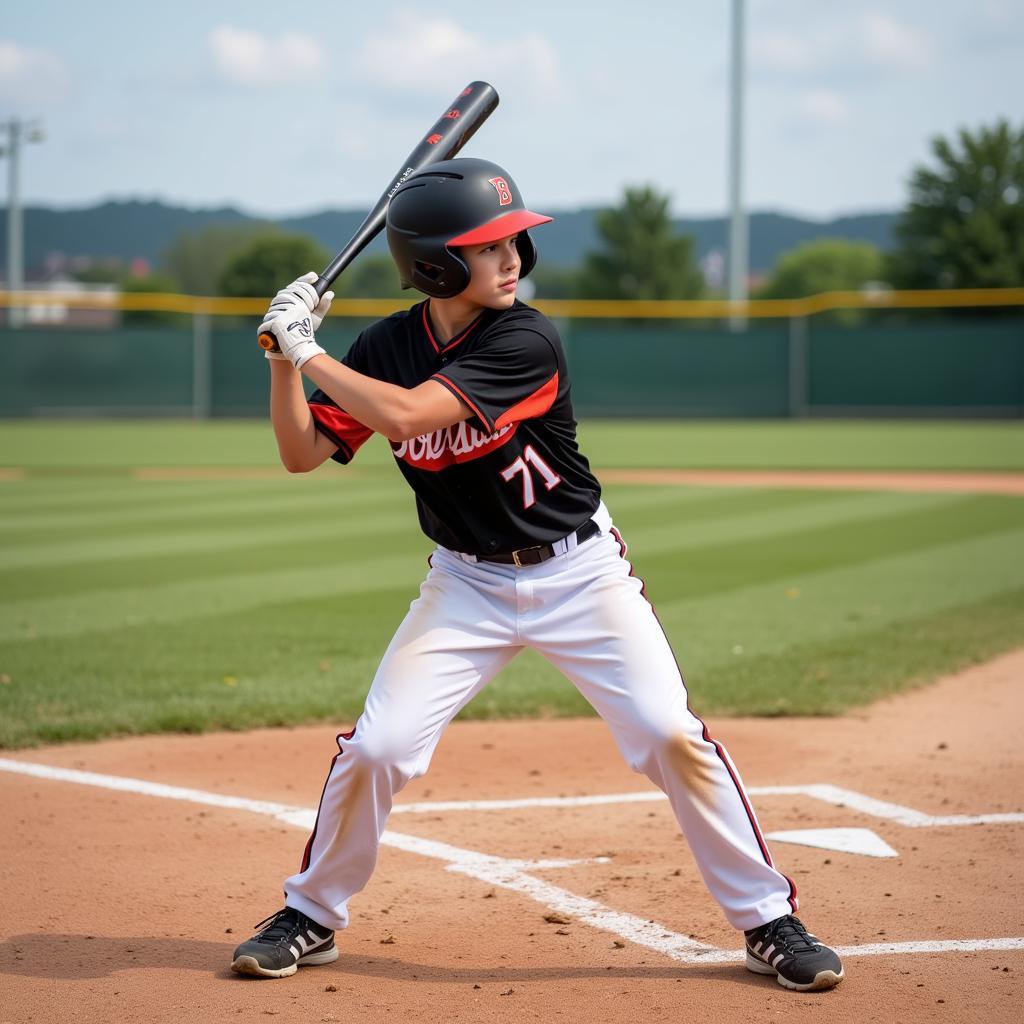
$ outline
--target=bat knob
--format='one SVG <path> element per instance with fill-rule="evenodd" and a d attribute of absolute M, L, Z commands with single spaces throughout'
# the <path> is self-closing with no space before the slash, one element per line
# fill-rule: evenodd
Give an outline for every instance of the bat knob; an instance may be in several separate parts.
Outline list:
<path fill-rule="evenodd" d="M 262 349 L 273 352 L 279 352 L 280 350 L 277 340 L 272 334 L 265 332 L 258 335 L 258 344 Z"/>

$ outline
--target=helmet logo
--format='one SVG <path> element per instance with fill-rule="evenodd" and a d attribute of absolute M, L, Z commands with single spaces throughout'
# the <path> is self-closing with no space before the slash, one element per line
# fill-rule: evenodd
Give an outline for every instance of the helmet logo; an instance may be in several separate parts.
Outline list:
<path fill-rule="evenodd" d="M 506 206 L 512 204 L 513 198 L 509 187 L 505 178 L 500 176 L 488 179 L 489 183 L 493 185 L 497 192 L 500 206 Z"/>

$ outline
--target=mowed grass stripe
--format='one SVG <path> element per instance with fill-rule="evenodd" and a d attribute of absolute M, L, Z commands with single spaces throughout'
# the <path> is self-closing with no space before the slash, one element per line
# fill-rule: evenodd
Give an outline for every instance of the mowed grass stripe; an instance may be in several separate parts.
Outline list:
<path fill-rule="evenodd" d="M 602 498 L 613 518 L 634 509 L 653 510 L 686 505 L 698 506 L 708 502 L 717 502 L 724 496 L 732 494 L 737 497 L 749 496 L 752 492 L 749 488 L 709 488 L 686 485 L 643 485 L 629 486 L 617 484 L 603 488 Z"/>
<path fill-rule="evenodd" d="M 699 711 L 719 714 L 772 715 L 791 714 L 810 715 L 841 714 L 852 706 L 865 704 L 988 659 L 1024 642 L 1024 589 L 1003 591 L 985 600 L 958 605 L 931 615 L 900 618 L 872 629 L 862 629 L 824 641 L 797 642 L 779 654 L 752 658 L 740 657 L 691 673 L 687 681 L 693 704 Z"/>
<path fill-rule="evenodd" d="M 831 639 L 801 643 L 799 635 L 793 636 L 793 644 L 777 655 L 739 656 L 712 666 L 696 666 L 679 641 L 677 645 L 692 705 L 700 715 L 833 715 L 979 662 L 1019 645 L 1024 637 L 1024 590 L 1018 589 L 928 615 L 904 619 Z M 519 657 L 459 715 L 463 718 L 497 718 L 528 715 L 594 715 L 592 707 L 548 664 L 529 650 Z"/>
<path fill-rule="evenodd" d="M 408 510 L 376 514 L 355 520 L 350 513 L 334 519 L 322 516 L 303 520 L 299 531 L 266 520 L 260 525 L 238 524 L 215 529 L 166 531 L 151 535 L 122 535 L 109 539 L 99 538 L 57 542 L 47 545 L 28 545 L 0 550 L 0 570 L 107 563 L 113 560 L 144 560 L 153 563 L 158 559 L 217 552 L 237 551 L 250 548 L 258 550 L 269 545 L 280 544 L 283 536 L 288 538 L 286 542 L 293 545 L 298 531 L 303 543 L 350 539 L 352 533 L 368 532 L 367 543 L 377 543 L 388 540 L 387 534 L 406 530 L 409 524 Z"/>
<path fill-rule="evenodd" d="M 669 507 L 662 509 L 660 515 L 642 525 L 631 511 L 618 526 L 629 548 L 629 557 L 642 568 L 648 559 L 667 551 L 684 551 L 721 543 L 731 544 L 751 540 L 764 541 L 808 530 L 854 523 L 877 521 L 895 515 L 912 514 L 955 504 L 963 500 L 961 495 L 866 492 L 862 493 L 830 492 L 827 501 L 814 500 L 820 492 L 807 492 L 808 501 L 773 509 L 749 508 L 739 500 L 734 514 L 723 514 L 708 520 L 687 523 L 681 528 Z"/>
<path fill-rule="evenodd" d="M 737 658 L 756 658 L 780 653 L 795 645 L 831 641 L 907 619 L 924 617 L 1020 589 L 1024 528 L 903 554 L 895 554 L 862 564 L 803 574 L 795 572 L 778 581 L 698 598 L 672 598 L 663 586 L 649 586 L 648 593 L 685 669 L 703 671 L 733 662 Z"/>
<path fill-rule="evenodd" d="M 385 501 L 381 506 L 366 510 L 358 517 L 348 510 L 336 517 L 304 516 L 300 536 L 283 541 L 281 528 L 262 521 L 256 527 L 235 521 L 221 528 L 137 536 L 112 528 L 113 537 L 94 534 L 83 540 L 51 541 L 45 544 L 14 546 L 0 550 L 0 569 L 6 570 L 11 591 L 23 597 L 42 597 L 97 587 L 131 585 L 141 579 L 165 581 L 192 575 L 205 577 L 235 570 L 234 557 L 251 547 L 254 553 L 248 561 L 266 567 L 266 548 L 274 547 L 271 557 L 278 560 L 286 546 L 288 560 L 308 558 L 312 541 L 323 545 L 324 558 L 343 557 L 356 537 L 365 547 L 395 550 L 395 540 L 389 534 L 418 530 L 405 502 Z M 761 537 L 908 509 L 923 508 L 959 499 L 945 495 L 837 495 L 830 492 L 797 494 L 798 501 L 773 511 L 763 511 L 763 503 L 742 492 L 731 492 L 740 515 L 723 516 L 721 494 L 707 497 L 710 518 L 688 525 L 682 535 L 669 514 L 672 525 L 626 533 L 629 539 L 640 535 L 642 552 L 699 547 L 714 541 Z M 650 505 L 632 509 L 629 522 L 650 515 Z M 56 566 L 61 572 L 45 576 L 34 572 Z M 131 565 L 117 566 L 118 561 L 131 561 Z M 664 513 L 655 520 L 664 523 Z"/>
<path fill-rule="evenodd" d="M 940 544 L 959 537 L 1017 526 L 1022 502 L 995 497 L 947 499 L 942 506 L 800 530 L 784 522 L 769 545 L 759 538 L 689 546 L 687 537 L 639 567 L 660 589 L 678 598 L 726 592 L 758 581 L 763 583 Z M 119 594 L 141 593 L 140 600 L 159 587 L 179 587 L 200 581 L 216 586 L 221 576 L 230 580 L 255 579 L 273 571 L 317 571 L 327 559 L 335 572 L 347 574 L 349 563 L 367 551 L 386 551 L 398 555 L 426 551 L 430 546 L 402 512 L 391 511 L 355 526 L 348 522 L 338 524 L 351 531 L 329 536 L 319 544 L 305 542 L 301 532 L 269 539 L 250 553 L 248 544 L 239 549 L 207 543 L 207 550 L 189 553 L 171 550 L 157 557 L 137 555 L 131 559 L 103 559 L 68 568 L 64 565 L 7 571 L 10 592 L 23 598 L 0 606 L 6 612 L 40 614 L 50 599 L 55 603 L 53 628 L 68 617 L 78 623 L 77 605 L 112 601 L 119 607 Z M 823 510 L 838 509 L 844 503 L 833 499 L 822 506 Z M 906 501 L 908 496 L 880 496 L 880 500 Z M 742 521 L 748 533 L 755 528 L 748 519 Z"/>
<path fill-rule="evenodd" d="M 82 472 L 84 468 L 96 474 L 131 471 L 140 467 L 202 467 L 212 469 L 277 468 L 281 465 L 269 417 L 251 420 L 214 420 L 202 422 L 146 419 L 131 420 L 17 421 L 0 422 L 0 465 L 25 467 L 35 472 Z M 359 452 L 359 465 L 380 465 L 392 457 L 386 441 L 376 435 Z"/>
<path fill-rule="evenodd" d="M 645 560 L 636 571 L 656 584 L 659 592 L 681 598 L 720 594 L 739 588 L 857 564 L 937 548 L 962 539 L 1015 530 L 1023 522 L 1024 502 L 1013 497 L 982 496 L 956 499 L 933 507 L 820 527 L 776 533 L 768 544 L 756 537 L 688 547 L 682 530 L 678 546 L 661 550 L 656 558 Z"/>
<path fill-rule="evenodd" d="M 830 504 L 842 501 L 845 492 L 785 489 L 700 488 L 693 488 L 700 495 L 676 506 L 658 501 L 647 501 L 631 506 L 628 511 L 628 520 L 631 530 L 649 525 L 661 526 L 668 522 L 678 527 L 681 537 L 691 523 L 699 523 L 742 514 L 752 514 L 797 508 L 813 504 Z M 616 490 L 605 501 L 614 519 L 617 515 L 617 498 L 620 492 Z"/>
<path fill-rule="evenodd" d="M 38 565 L 54 564 L 63 550 L 78 561 L 76 550 L 95 541 L 99 561 L 123 539 L 125 551 L 142 550 L 147 539 L 165 533 L 188 532 L 188 528 L 220 523 L 224 531 L 243 530 L 272 521 L 275 516 L 294 511 L 303 522 L 345 521 L 356 532 L 366 518 L 376 519 L 380 510 L 400 509 L 412 527 L 417 527 L 412 495 L 400 479 L 375 485 L 311 490 L 307 488 L 265 488 L 259 493 L 213 495 L 197 492 L 182 509 L 160 505 L 146 509 L 124 508 L 83 514 L 71 508 L 56 514 L 0 518 L 0 567 L 30 565 L 38 555 Z M 718 517 L 737 505 L 752 510 L 800 505 L 817 501 L 841 501 L 843 494 L 834 492 L 746 491 L 742 489 L 691 489 L 684 493 L 660 494 L 658 489 L 646 488 L 641 495 L 616 501 L 616 507 L 629 507 L 634 521 L 665 521 L 660 509 L 673 508 L 672 522 L 688 519 L 699 520 Z M 165 546 L 163 539 L 154 542 L 157 549 Z"/>
<path fill-rule="evenodd" d="M 392 626 L 375 610 L 404 604 L 404 592 L 381 591 L 373 608 L 355 594 L 324 607 L 302 602 L 278 615 L 225 617 L 196 625 L 187 656 L 183 660 L 175 631 L 153 627 L 97 637 L 51 641 L 48 646 L 50 670 L 45 682 L 36 682 L 38 651 L 19 647 L 3 655 L 13 678 L 0 692 L 0 746 L 12 747 L 120 734 L 283 725 L 316 720 L 354 721 Z M 779 656 L 745 659 L 703 672 L 687 672 L 693 704 L 701 713 L 834 714 L 900 688 L 908 679 L 921 680 L 1005 651 L 1008 637 L 1020 630 L 1024 607 L 1024 591 L 1018 589 L 930 616 L 906 620 L 825 643 L 796 644 Z M 530 651 L 514 661 L 459 717 L 480 718 L 532 715 L 593 715 L 592 709 L 564 678 Z M 121 669 L 114 675 L 106 669 L 110 656 Z"/>
<path fill-rule="evenodd" d="M 97 530 L 107 529 L 113 532 L 144 532 L 176 527 L 180 523 L 256 519 L 308 508 L 312 514 L 327 515 L 335 511 L 374 503 L 402 493 L 400 482 L 332 487 L 290 487 L 286 480 L 282 484 L 266 485 L 260 489 L 212 494 L 200 491 L 178 502 L 155 502 L 142 508 L 126 505 L 81 513 L 68 500 L 59 512 L 52 507 L 44 512 L 14 516 L 0 515 L 0 546 L 45 540 L 49 531 L 60 531 L 65 535 L 79 532 L 83 536 L 97 536 Z"/>
<path fill-rule="evenodd" d="M 258 478 L 216 478 L 153 479 L 137 477 L 134 471 L 127 470 L 114 476 L 93 475 L 90 469 L 71 476 L 29 476 L 5 488 L 0 494 L 3 511 L 9 513 L 46 511 L 55 504 L 63 504 L 73 497 L 77 506 L 100 509 L 106 507 L 116 510 L 124 502 L 137 503 L 141 506 L 152 503 L 185 501 L 203 494 L 260 492 L 275 488 L 307 488 L 364 485 L 375 486 L 400 477 L 393 465 L 343 466 L 330 461 L 309 474 L 287 474 L 282 468 L 278 476 Z"/>
<path fill-rule="evenodd" d="M 717 622 L 730 623 L 717 647 L 729 651 L 744 639 L 735 635 L 737 621 L 751 620 L 743 629 L 759 642 L 780 643 L 795 630 L 834 629 L 882 614 L 885 607 L 896 613 L 941 607 L 946 596 L 984 596 L 1019 583 L 1019 553 L 1024 550 L 1024 532 L 1019 530 L 908 554 L 884 557 L 865 564 L 803 574 L 791 570 L 770 582 L 697 598 L 671 597 L 672 589 L 660 578 L 648 588 L 666 624 L 677 623 L 700 642 L 720 632 L 709 627 Z M 26 637 L 72 635 L 119 626 L 155 622 L 179 622 L 284 600 L 354 592 L 400 583 L 416 584 L 425 570 L 421 562 L 408 553 L 400 552 L 381 558 L 351 559 L 325 567 L 260 571 L 199 580 L 192 576 L 160 586 L 127 587 L 116 590 L 89 590 L 79 595 L 0 603 L 0 640 L 11 641 Z M 865 608 L 852 602 L 851 595 L 864 592 L 874 595 Z M 727 608 L 740 608 L 740 617 L 726 615 Z M 779 621 L 765 618 L 765 609 L 773 610 Z"/>
<path fill-rule="evenodd" d="M 115 511 L 131 505 L 141 509 L 153 504 L 188 502 L 199 496 L 244 492 L 261 493 L 276 481 L 141 481 L 128 477 L 104 480 L 92 478 L 70 480 L 60 479 L 25 479 L 17 488 L 5 492 L 0 507 L 0 523 L 7 524 L 9 517 L 51 512 L 55 507 L 61 508 L 73 501 L 76 508 L 88 512 Z"/>
<path fill-rule="evenodd" d="M 144 592 L 119 607 L 108 607 L 89 630 L 63 628 L 9 643 L 0 650 L 0 663 L 13 681 L 0 689 L 0 744 L 69 739 L 121 732 L 229 727 L 296 722 L 321 717 L 350 718 L 356 714 L 384 645 L 415 593 L 425 566 L 417 559 L 401 556 L 313 574 L 268 574 L 256 582 L 262 592 L 256 595 L 250 578 Z M 898 644 L 901 620 L 915 625 L 948 613 L 950 636 L 958 636 L 959 611 L 991 588 L 1003 588 L 989 599 L 1004 609 L 983 650 L 994 653 L 1023 632 L 1024 613 L 1012 606 L 1024 529 L 862 565 L 704 599 L 665 604 L 652 594 L 688 678 L 716 680 L 712 693 L 700 688 L 702 709 L 820 712 L 831 706 L 825 685 L 781 706 L 791 677 L 818 673 L 818 652 L 870 644 L 882 633 Z M 586 706 L 563 678 L 534 657 L 519 658 L 468 712 L 469 716 L 586 713 Z M 744 666 L 743 680 L 756 680 L 760 703 L 747 705 L 729 681 L 735 665 Z M 903 587 L 890 598 L 879 595 L 895 579 Z M 916 671 L 913 660 L 901 662 L 905 671 Z M 757 673 L 759 663 L 771 668 L 772 674 Z M 238 608 L 240 592 L 251 600 Z"/>
<path fill-rule="evenodd" d="M 114 733 L 281 725 L 318 718 L 355 718 L 394 623 L 381 617 L 380 609 L 404 611 L 416 588 L 400 587 L 288 602 L 188 622 L 186 642 L 181 629 L 153 623 L 78 637 L 65 637 L 10 645 L 0 654 L 11 682 L 0 690 L 0 745 L 97 737 Z M 47 669 L 44 677 L 38 672 L 43 653 Z"/>
<path fill-rule="evenodd" d="M 239 578 L 243 575 L 285 569 L 298 571 L 332 566 L 337 573 L 344 574 L 350 561 L 359 561 L 375 554 L 405 554 L 415 566 L 424 564 L 420 556 L 430 547 L 417 529 L 409 526 L 407 518 L 394 513 L 363 522 L 357 531 L 347 532 L 345 521 L 325 525 L 326 535 L 309 537 L 300 528 L 288 533 L 280 528 L 259 544 L 235 548 L 229 544 L 205 546 L 205 550 L 173 551 L 132 557 L 6 570 L 3 577 L 10 585 L 10 592 L 25 600 L 60 599 L 74 595 L 87 596 L 92 590 L 106 595 L 123 588 L 158 587 L 195 580 L 212 581 L 222 577 Z"/>
<path fill-rule="evenodd" d="M 282 510 L 306 504 L 325 509 L 370 503 L 388 497 L 411 499 L 411 493 L 398 471 L 353 475 L 346 469 L 330 466 L 308 474 L 294 476 L 278 481 L 246 482 L 200 482 L 181 487 L 166 482 L 120 481 L 118 487 L 102 494 L 83 497 L 77 487 L 52 486 L 19 507 L 5 501 L 0 506 L 0 545 L 32 541 L 31 531 L 38 531 L 42 540 L 44 531 L 83 529 L 104 525 L 173 523 L 186 518 L 201 519 L 210 505 L 243 513 L 271 507 Z M 716 502 L 726 495 L 749 498 L 753 492 L 743 488 L 647 487 L 611 488 L 616 509 Z"/>
<path fill-rule="evenodd" d="M 89 589 L 77 595 L 0 602 L 0 643 L 35 637 L 73 636 L 118 627 L 155 623 L 179 623 L 242 610 L 273 606 L 287 601 L 351 593 L 364 593 L 369 601 L 374 590 L 405 583 L 414 589 L 425 572 L 425 562 L 406 551 L 384 554 L 377 552 L 365 557 L 302 568 L 282 568 L 219 575 L 204 580 L 193 576 L 160 585 L 140 585 L 109 589 Z"/>

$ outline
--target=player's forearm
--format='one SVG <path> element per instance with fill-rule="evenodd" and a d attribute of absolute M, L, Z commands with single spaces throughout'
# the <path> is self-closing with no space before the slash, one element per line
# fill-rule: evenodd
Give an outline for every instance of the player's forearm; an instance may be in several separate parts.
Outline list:
<path fill-rule="evenodd" d="M 291 472 L 305 472 L 321 464 L 327 456 L 318 450 L 319 435 L 303 391 L 301 374 L 294 370 L 290 363 L 279 360 L 271 360 L 271 385 L 270 404 L 271 418 L 282 464 Z"/>
<path fill-rule="evenodd" d="M 411 390 L 360 374 L 327 355 L 318 355 L 302 365 L 302 372 L 351 416 L 376 432 L 391 440 L 400 441 L 418 433 L 417 403 Z"/>

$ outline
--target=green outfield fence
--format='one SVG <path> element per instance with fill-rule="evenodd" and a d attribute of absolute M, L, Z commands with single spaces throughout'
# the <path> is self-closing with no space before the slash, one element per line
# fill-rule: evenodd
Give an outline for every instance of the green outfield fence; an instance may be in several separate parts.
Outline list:
<path fill-rule="evenodd" d="M 756 300 L 737 305 L 715 300 L 685 302 L 535 301 L 559 326 L 568 355 L 579 416 L 678 417 L 1024 417 L 1024 288 L 902 292 L 884 290 L 832 293 L 796 300 Z M 237 417 L 266 415 L 268 371 L 255 341 L 255 326 L 267 300 L 153 294 L 0 292 L 0 308 L 8 312 L 0 329 L 0 417 L 162 416 Z M 318 337 L 327 350 L 339 357 L 366 323 L 410 304 L 391 300 L 337 300 Z"/>

